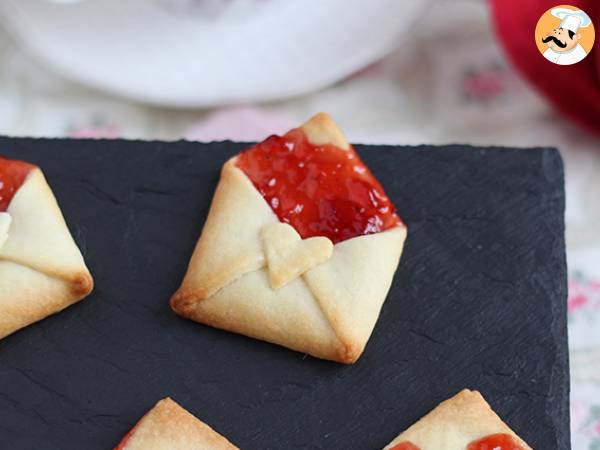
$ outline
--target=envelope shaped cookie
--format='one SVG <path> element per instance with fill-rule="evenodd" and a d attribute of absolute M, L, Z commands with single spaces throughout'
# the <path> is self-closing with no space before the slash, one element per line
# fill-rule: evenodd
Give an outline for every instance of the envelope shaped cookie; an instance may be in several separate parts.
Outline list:
<path fill-rule="evenodd" d="M 169 398 L 160 401 L 148 412 L 144 416 L 113 450 L 234 450 L 238 449 L 225 438 Z"/>
<path fill-rule="evenodd" d="M 380 184 L 364 164 L 330 117 L 322 113 L 283 136 L 273 136 L 239 154 L 224 164 L 208 217 L 181 286 L 171 300 L 172 309 L 180 315 L 205 324 L 275 343 L 321 358 L 347 363 L 355 362 L 363 351 L 377 320 L 399 261 L 407 231 Z"/>
<path fill-rule="evenodd" d="M 68 229 L 55 198 L 40 169 L 28 163 L 0 158 L 0 339 L 17 330 L 63 309 L 88 295 L 93 290 L 93 281 L 81 254 Z"/>
<path fill-rule="evenodd" d="M 532 450 L 529 446 L 521 439 L 501 420 L 478 391 L 463 390 L 455 396 L 441 403 L 432 411 L 402 433 L 383 449 L 385 450 Z"/>

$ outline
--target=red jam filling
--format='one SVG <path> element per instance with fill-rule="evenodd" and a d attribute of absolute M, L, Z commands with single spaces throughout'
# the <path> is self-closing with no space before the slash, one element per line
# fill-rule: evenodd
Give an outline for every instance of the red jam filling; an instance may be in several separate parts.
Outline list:
<path fill-rule="evenodd" d="M 35 168 L 35 166 L 25 162 L 14 160 L 10 160 L 0 156 L 0 212 L 5 212 L 18 189 L 21 187 L 30 171 Z"/>
<path fill-rule="evenodd" d="M 125 435 L 121 441 L 114 449 L 115 450 L 124 450 L 128 442 L 133 435 L 136 429 L 136 427 L 134 427 Z"/>
<path fill-rule="evenodd" d="M 136 431 L 140 425 L 141 421 L 146 417 L 146 413 L 136 424 L 123 438 L 119 443 L 113 450 L 124 450 L 129 441 Z"/>
<path fill-rule="evenodd" d="M 149 412 L 145 413 L 134 426 L 123 438 L 119 443 L 113 450 L 124 450 L 129 441 L 134 434 L 137 430 L 143 420 L 147 415 Z"/>
<path fill-rule="evenodd" d="M 335 243 L 358 236 L 376 233 L 403 224 L 395 212 L 395 207 L 385 193 L 381 185 L 361 160 L 353 148 L 345 150 L 332 145 L 312 145 L 301 129 L 297 127 L 283 136 L 273 136 L 243 152 L 237 158 L 237 166 L 247 175 L 281 221 L 292 225 L 302 238 L 325 236 Z"/>
<path fill-rule="evenodd" d="M 523 447 L 518 444 L 511 435 L 505 434 L 492 434 L 469 444 L 466 450 L 524 450 Z M 404 441 L 391 448 L 390 450 L 421 450 L 417 446 L 407 441 Z"/>
<path fill-rule="evenodd" d="M 524 450 L 522 446 L 517 443 L 511 435 L 502 433 L 500 434 L 493 434 L 473 442 L 468 445 L 467 450 Z"/>
<path fill-rule="evenodd" d="M 398 444 L 390 449 L 391 450 L 420 450 L 418 447 L 413 444 L 409 442 L 405 441 Z"/>

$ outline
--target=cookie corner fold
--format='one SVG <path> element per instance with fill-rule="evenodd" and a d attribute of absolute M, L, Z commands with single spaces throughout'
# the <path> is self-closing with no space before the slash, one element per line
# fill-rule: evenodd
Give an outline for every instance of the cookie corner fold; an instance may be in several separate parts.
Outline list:
<path fill-rule="evenodd" d="M 91 294 L 94 288 L 94 280 L 89 270 L 81 270 L 72 277 L 70 281 L 71 287 L 71 291 L 76 298 L 81 299 L 86 297 Z"/>
<path fill-rule="evenodd" d="M 207 296 L 205 295 L 199 294 L 193 291 L 188 290 L 184 288 L 179 288 L 171 297 L 169 303 L 172 311 L 181 316 L 186 318 L 190 318 L 194 309 L 195 304 Z"/>
<path fill-rule="evenodd" d="M 367 343 L 367 341 L 356 339 L 353 340 L 346 337 L 340 339 L 338 335 L 339 345 L 336 350 L 335 355 L 328 359 L 344 364 L 350 365 L 356 363 L 363 353 Z"/>
<path fill-rule="evenodd" d="M 300 127 L 304 132 L 310 143 L 314 145 L 324 145 L 329 144 L 345 150 L 349 149 L 349 143 L 344 134 L 330 115 L 324 112 L 320 112 L 313 116 Z"/>
<path fill-rule="evenodd" d="M 200 420 L 169 397 L 158 401 L 153 408 L 149 410 L 125 436 L 114 450 L 162 450 L 168 448 L 174 448 L 182 450 L 202 449 L 211 450 L 239 450 L 232 443 L 205 423 Z"/>
<path fill-rule="evenodd" d="M 409 443 L 420 449 L 436 448 L 463 449 L 483 439 L 500 437 L 509 439 L 524 450 L 532 450 L 494 411 L 481 394 L 474 390 L 464 389 L 452 397 L 439 403 L 436 407 L 412 425 L 402 432 L 387 445 L 383 450 L 392 450 L 402 443 Z"/>

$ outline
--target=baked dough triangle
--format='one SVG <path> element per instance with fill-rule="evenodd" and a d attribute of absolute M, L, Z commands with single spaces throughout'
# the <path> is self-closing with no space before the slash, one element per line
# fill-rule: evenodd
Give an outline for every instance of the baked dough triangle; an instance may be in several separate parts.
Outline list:
<path fill-rule="evenodd" d="M 406 227 L 400 225 L 378 233 L 351 238 L 334 244 L 330 258 L 323 262 L 323 257 L 307 258 L 306 254 L 300 255 L 305 260 L 297 261 L 296 267 L 302 267 L 297 277 L 290 280 L 285 276 L 286 283 L 275 283 L 278 289 L 273 289 L 269 279 L 269 268 L 264 246 L 264 234 L 280 223 L 278 217 L 244 172 L 237 167 L 235 156 L 224 164 L 208 217 L 189 264 L 188 270 L 181 286 L 171 299 L 172 308 L 180 315 L 205 324 L 278 344 L 321 358 L 347 363 L 355 362 L 362 353 L 375 325 L 398 264 L 406 235 Z M 307 138 L 314 145 L 330 144 L 348 150 L 349 145 L 340 130 L 329 116 L 321 112 L 301 127 Z M 306 258 L 312 262 L 304 267 Z"/>
<path fill-rule="evenodd" d="M 68 229 L 55 198 L 40 169 L 35 167 L 27 176 L 24 182 L 15 194 L 5 214 L 10 218 L 6 240 L 0 247 L 0 338 L 58 311 L 87 296 L 93 290 L 93 281 L 81 254 Z"/>
<path fill-rule="evenodd" d="M 416 448 L 420 450 L 469 450 L 469 445 L 487 437 L 497 435 L 509 435 L 505 437 L 511 439 L 524 450 L 532 450 L 529 446 L 508 427 L 491 408 L 478 391 L 464 390 L 453 397 L 441 403 L 433 410 L 394 439 L 384 450 L 406 450 Z M 490 447 L 477 447 L 478 450 Z"/>
<path fill-rule="evenodd" d="M 333 244 L 328 238 L 320 236 L 302 239 L 293 227 L 285 223 L 276 223 L 262 228 L 263 248 L 266 257 L 271 287 L 275 289 L 279 289 L 292 280 L 326 261 L 331 257 L 333 250 Z"/>
<path fill-rule="evenodd" d="M 140 420 L 135 426 L 113 450 L 234 450 L 238 449 L 225 438 L 169 398 L 160 401 L 147 413 Z"/>

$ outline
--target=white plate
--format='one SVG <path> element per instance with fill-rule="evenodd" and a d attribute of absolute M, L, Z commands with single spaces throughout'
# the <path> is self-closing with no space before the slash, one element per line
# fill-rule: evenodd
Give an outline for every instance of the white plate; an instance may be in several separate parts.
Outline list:
<path fill-rule="evenodd" d="M 272 100 L 296 95 L 317 89 L 340 79 L 378 59 L 410 37 L 411 27 L 429 2 L 424 0 L 91 0 L 82 1 L 66 0 L 0 0 L 0 19 L 24 46 L 58 72 L 92 86 L 142 102 L 183 107 L 211 106 L 231 103 Z"/>

